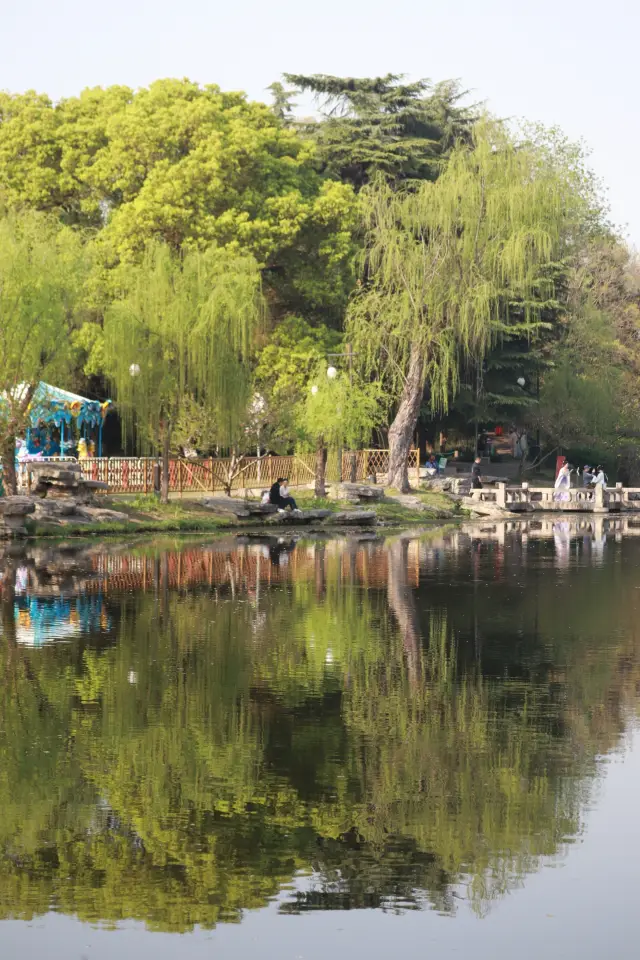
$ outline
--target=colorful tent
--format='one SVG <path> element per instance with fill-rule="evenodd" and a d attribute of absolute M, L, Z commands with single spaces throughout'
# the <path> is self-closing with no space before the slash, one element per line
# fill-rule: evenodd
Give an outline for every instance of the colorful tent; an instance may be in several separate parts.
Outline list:
<path fill-rule="evenodd" d="M 110 400 L 102 402 L 86 398 L 40 381 L 28 409 L 32 430 L 53 425 L 60 430 L 60 454 L 64 457 L 65 437 L 65 428 L 68 433 L 74 423 L 79 433 L 85 433 L 89 430 L 98 429 L 98 456 L 102 456 L 102 431 L 104 420 L 112 405 Z"/>

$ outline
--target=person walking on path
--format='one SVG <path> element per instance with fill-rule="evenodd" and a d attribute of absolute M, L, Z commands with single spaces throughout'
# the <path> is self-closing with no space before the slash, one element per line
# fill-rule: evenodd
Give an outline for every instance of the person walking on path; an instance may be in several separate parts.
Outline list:
<path fill-rule="evenodd" d="M 472 489 L 482 489 L 483 485 L 481 481 L 481 457 L 476 457 L 472 465 L 471 471 L 472 483 Z"/>

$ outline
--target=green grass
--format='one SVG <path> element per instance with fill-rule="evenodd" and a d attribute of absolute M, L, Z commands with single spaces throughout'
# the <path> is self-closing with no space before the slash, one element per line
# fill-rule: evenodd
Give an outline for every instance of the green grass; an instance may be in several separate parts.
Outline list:
<path fill-rule="evenodd" d="M 240 520 L 213 515 L 198 499 L 173 500 L 163 505 L 153 494 L 145 495 L 110 497 L 100 501 L 102 506 L 128 515 L 129 521 L 97 521 L 92 524 L 72 523 L 60 524 L 30 519 L 27 524 L 29 535 L 37 537 L 65 537 L 130 536 L 134 534 L 212 534 L 237 529 L 254 529 L 263 526 L 255 520 Z M 393 500 L 394 490 L 384 490 L 389 499 L 370 505 L 383 525 L 408 525 L 431 520 L 463 517 L 462 511 L 444 494 L 416 490 L 415 496 L 425 505 L 425 510 L 417 510 Z M 298 506 L 303 510 L 325 509 L 335 513 L 352 507 L 344 502 L 315 497 L 312 492 L 305 490 L 294 494 Z"/>
<path fill-rule="evenodd" d="M 236 525 L 234 521 L 214 515 L 196 501 L 172 502 L 164 506 L 152 495 L 140 495 L 132 498 L 106 498 L 100 501 L 100 505 L 128 515 L 130 521 L 97 521 L 93 523 L 74 523 L 72 519 L 67 523 L 61 524 L 29 519 L 27 523 L 27 529 L 30 536 L 43 537 L 78 536 L 82 537 L 141 534 L 146 533 L 217 533 Z"/>

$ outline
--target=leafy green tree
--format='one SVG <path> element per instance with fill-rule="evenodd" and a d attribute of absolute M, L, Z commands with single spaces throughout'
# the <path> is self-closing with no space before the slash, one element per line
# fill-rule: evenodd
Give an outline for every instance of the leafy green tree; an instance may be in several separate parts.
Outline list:
<path fill-rule="evenodd" d="M 168 500 L 169 456 L 172 429 L 187 405 L 195 401 L 208 413 L 222 443 L 236 437 L 247 401 L 249 388 L 247 362 L 261 310 L 260 275 L 254 258 L 212 249 L 206 252 L 188 251 L 176 257 L 165 244 L 150 244 L 141 263 L 130 267 L 123 275 L 123 294 L 113 302 L 106 314 L 104 337 L 105 365 L 127 425 L 143 448 L 163 447 L 162 499 Z"/>
<path fill-rule="evenodd" d="M 251 253 L 264 270 L 264 282 L 278 311 L 303 309 L 315 316 L 329 316 L 336 324 L 353 280 L 352 260 L 355 217 L 353 191 L 344 184 L 322 180 L 314 167 L 314 146 L 284 124 L 266 105 L 248 101 L 242 93 L 224 93 L 216 86 L 167 79 L 135 92 L 125 87 L 86 90 L 79 96 L 53 103 L 45 96 L 0 94 L 0 184 L 12 204 L 23 204 L 60 215 L 66 223 L 90 226 L 98 231 L 96 299 L 113 295 L 112 267 L 120 262 L 139 259 L 148 241 L 160 239 L 177 251 L 186 243 L 203 249 L 213 243 L 237 253 Z"/>
<path fill-rule="evenodd" d="M 330 353 L 338 353 L 341 348 L 341 337 L 339 333 L 324 325 L 313 326 L 301 317 L 288 316 L 276 324 L 258 353 L 254 376 L 255 391 L 264 399 L 264 416 L 263 445 L 287 452 L 301 442 L 300 412 L 304 405 L 317 370 Z"/>
<path fill-rule="evenodd" d="M 402 490 L 408 490 L 407 459 L 426 384 L 432 408 L 446 410 L 451 392 L 458 388 L 461 361 L 469 357 L 478 364 L 502 334 L 532 336 L 540 325 L 541 304 L 532 294 L 553 294 L 551 266 L 560 258 L 564 243 L 578 217 L 579 196 L 569 175 L 543 162 L 534 148 L 516 144 L 500 126 L 487 121 L 475 131 L 473 147 L 456 147 L 436 183 L 424 182 L 407 194 L 379 181 L 362 192 L 361 201 L 367 236 L 364 286 L 351 303 L 347 330 L 370 373 L 385 377 L 393 396 L 400 401 L 389 434 L 390 456 L 388 484 Z M 514 298 L 526 305 L 523 317 L 514 317 L 508 306 Z"/>
<path fill-rule="evenodd" d="M 552 363 L 542 377 L 539 425 L 549 445 L 578 453 L 588 459 L 612 460 L 618 455 L 623 454 L 637 431 L 640 400 L 637 384 L 640 371 L 640 353 L 638 342 L 640 327 L 640 305 L 636 264 L 625 245 L 614 237 L 605 235 L 591 238 L 574 257 L 568 276 L 568 292 L 565 311 Z"/>
<path fill-rule="evenodd" d="M 6 491 L 16 494 L 15 457 L 15 438 L 27 428 L 31 401 L 41 380 L 58 382 L 68 377 L 75 359 L 71 336 L 80 323 L 84 284 L 87 275 L 88 261 L 80 237 L 67 228 L 61 228 L 56 220 L 33 211 L 0 215 L 0 446 Z"/>
<path fill-rule="evenodd" d="M 475 111 L 461 106 L 464 94 L 456 82 L 447 82 L 432 86 L 426 79 L 407 84 L 401 75 L 390 74 L 375 78 L 344 78 L 322 75 L 303 75 L 285 74 L 286 80 L 301 91 L 312 93 L 321 106 L 323 119 L 318 123 L 302 124 L 302 128 L 317 144 L 319 161 L 326 176 L 352 184 L 357 191 L 378 173 L 395 182 L 435 179 L 441 170 L 443 161 L 458 140 L 468 140 L 475 117 Z M 273 93 L 278 104 L 283 93 L 280 88 Z"/>
<path fill-rule="evenodd" d="M 315 443 L 316 453 L 315 491 L 317 497 L 325 496 L 325 468 L 327 447 L 337 450 L 341 462 L 343 445 L 351 450 L 368 439 L 372 431 L 383 422 L 386 413 L 381 383 L 377 381 L 366 381 L 346 371 L 338 371 L 324 361 L 317 366 L 311 385 L 307 389 L 307 396 L 301 412 L 301 427 L 308 442 Z"/>

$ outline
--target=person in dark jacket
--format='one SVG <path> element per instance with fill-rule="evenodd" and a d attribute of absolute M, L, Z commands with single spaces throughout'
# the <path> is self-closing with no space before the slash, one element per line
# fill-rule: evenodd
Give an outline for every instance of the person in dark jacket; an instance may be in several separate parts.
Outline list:
<path fill-rule="evenodd" d="M 281 490 L 281 486 L 287 483 L 287 478 L 278 478 L 270 489 L 269 496 L 269 502 L 281 509 L 285 509 L 289 507 L 293 510 L 297 509 L 296 503 L 293 497 L 289 496 L 283 496 Z"/>
<path fill-rule="evenodd" d="M 483 485 L 481 481 L 481 457 L 476 457 L 473 464 L 471 469 L 472 485 L 472 489 L 482 489 Z"/>

